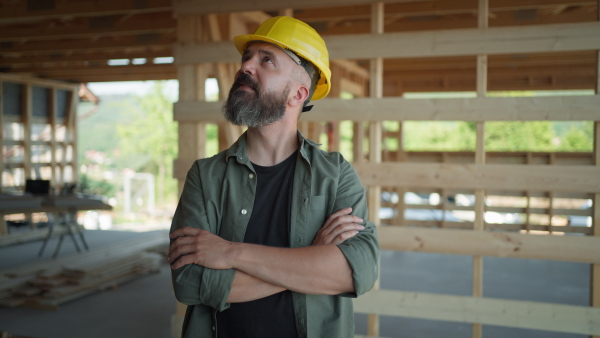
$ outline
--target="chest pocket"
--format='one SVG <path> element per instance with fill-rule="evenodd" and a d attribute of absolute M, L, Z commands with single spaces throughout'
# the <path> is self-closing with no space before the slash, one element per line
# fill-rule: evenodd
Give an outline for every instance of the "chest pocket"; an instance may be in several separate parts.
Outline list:
<path fill-rule="evenodd" d="M 334 204 L 331 197 L 327 195 L 323 195 L 319 196 L 312 196 L 310 201 L 309 212 L 307 216 L 307 231 L 306 236 L 310 243 L 314 238 L 318 230 L 322 227 L 326 220 L 329 216 L 330 210 L 330 205 Z"/>

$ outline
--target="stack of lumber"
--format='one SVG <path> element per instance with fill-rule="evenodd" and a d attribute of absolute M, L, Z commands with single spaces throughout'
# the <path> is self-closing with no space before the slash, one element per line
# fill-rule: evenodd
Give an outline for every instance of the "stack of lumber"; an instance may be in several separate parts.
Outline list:
<path fill-rule="evenodd" d="M 36 263 L 0 271 L 0 306 L 10 307 L 23 306 L 56 309 L 60 304 L 103 290 L 114 287 L 142 276 L 157 272 L 161 262 L 166 262 L 165 256 L 169 242 L 167 233 L 162 231 L 155 234 L 145 235 L 133 240 L 125 241 L 79 254 L 74 254 L 55 260 Z"/>

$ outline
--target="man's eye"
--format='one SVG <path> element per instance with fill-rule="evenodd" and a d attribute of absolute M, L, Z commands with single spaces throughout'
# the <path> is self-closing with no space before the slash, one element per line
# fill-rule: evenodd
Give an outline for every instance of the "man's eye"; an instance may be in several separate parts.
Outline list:
<path fill-rule="evenodd" d="M 263 62 L 268 63 L 273 63 L 273 60 L 270 58 L 267 57 L 263 59 Z"/>

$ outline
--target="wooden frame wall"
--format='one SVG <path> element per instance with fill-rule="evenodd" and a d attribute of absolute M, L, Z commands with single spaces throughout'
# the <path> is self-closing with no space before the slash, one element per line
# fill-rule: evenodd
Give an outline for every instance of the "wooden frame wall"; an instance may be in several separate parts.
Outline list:
<path fill-rule="evenodd" d="M 377 314 L 473 323 L 473 337 L 481 337 L 483 324 L 575 333 L 600 336 L 600 236 L 600 209 L 596 202 L 600 201 L 600 95 L 573 97 L 525 97 L 509 98 L 487 97 L 487 57 L 491 54 L 600 50 L 600 42 L 597 38 L 600 22 L 535 26 L 487 28 L 487 0 L 479 0 L 479 28 L 403 33 L 384 33 L 379 25 L 384 8 L 383 1 L 372 5 L 372 34 L 325 37 L 333 61 L 348 62 L 357 59 L 370 59 L 370 82 L 369 97 L 344 100 L 333 97 L 317 102 L 319 114 L 304 114 L 301 120 L 305 129 L 312 121 L 318 125 L 349 120 L 355 122 L 355 167 L 369 191 L 370 215 L 378 215 L 381 186 L 395 186 L 402 192 L 415 188 L 441 191 L 443 196 L 454 190 L 469 190 L 475 193 L 475 220 L 461 229 L 438 229 L 389 226 L 379 227 L 382 249 L 473 255 L 473 293 L 471 297 L 378 290 L 378 286 L 355 302 L 355 311 L 369 314 L 368 335 L 379 335 Z M 591 307 L 502 300 L 482 297 L 482 256 L 509 257 L 585 262 L 592 265 Z M 491 121 L 595 121 L 595 143 L 592 166 L 587 159 L 581 163 L 517 164 L 496 164 L 484 146 L 486 122 Z M 382 58 L 424 57 L 454 55 L 477 55 L 477 97 L 460 99 L 429 99 L 411 100 L 395 97 L 382 98 L 381 91 Z M 561 196 L 592 197 L 594 202 L 592 211 L 593 226 L 581 236 L 552 236 L 552 222 L 547 228 L 549 235 L 542 236 L 528 233 L 536 228 L 526 223 L 525 233 L 490 232 L 494 227 L 484 221 L 484 214 L 488 209 L 483 202 L 487 194 L 521 194 L 527 197 L 546 196 L 549 191 L 550 200 Z M 408 162 L 403 149 L 399 150 L 401 162 L 382 162 L 381 136 L 386 133 L 381 126 L 381 121 L 400 121 L 400 138 L 403 120 L 434 121 L 471 121 L 477 124 L 477 146 L 472 161 L 441 163 Z M 175 63 L 182 69 L 192 63 L 208 65 L 215 62 L 233 62 L 238 58 L 229 41 L 180 43 L 174 47 Z M 223 121 L 220 112 L 221 103 L 204 102 L 193 97 L 182 97 L 174 106 L 174 118 L 182 124 L 218 123 Z M 204 1 L 188 0 L 176 4 L 174 12 L 200 15 L 223 10 Z M 226 11 L 256 10 L 258 6 L 241 1 L 230 4 Z M 369 149 L 365 158 L 361 139 L 366 135 L 362 122 L 368 122 Z M 260 2 L 261 9 L 286 5 L 279 2 Z M 176 167 L 175 176 L 183 181 L 188 170 Z M 538 211 L 552 217 L 553 209 L 551 201 L 550 208 Z M 508 231 L 520 231 L 524 228 L 515 226 L 499 228 Z M 339 83 L 332 83 L 333 93 L 338 93 Z M 297 6 L 310 7 L 318 4 L 305 2 Z M 316 127 L 313 135 L 319 136 L 323 127 Z M 527 214 L 536 208 L 527 205 Z M 446 210 L 452 207 L 441 205 Z"/>
<path fill-rule="evenodd" d="M 77 85 L 68 83 L 7 74 L 0 74 L 0 120 L 3 130 L 0 139 L 0 147 L 2 154 L 0 161 L 0 187 L 5 191 L 24 191 L 24 180 L 38 178 L 50 180 L 52 189 L 59 189 L 66 183 L 76 182 L 78 173 L 77 162 L 76 114 L 78 98 Z M 2 93 L 1 89 L 9 84 L 15 84 L 21 87 L 21 111 L 17 114 L 4 111 L 3 108 L 7 102 Z M 15 182 L 9 182 L 5 180 L 5 170 L 23 170 L 23 181 Z M 14 126 L 18 129 L 22 129 L 23 137 L 18 139 L 10 139 L 5 130 Z M 41 90 L 47 93 L 46 102 L 34 102 L 33 90 Z M 22 150 L 23 155 L 21 159 L 7 161 L 10 152 Z M 32 140 L 32 131 L 34 125 L 45 127 L 36 140 Z M 46 115 L 34 111 L 34 105 L 46 111 Z M 59 104 L 65 109 L 62 113 L 58 111 Z M 37 100 L 44 100 L 43 96 Z"/>
<path fill-rule="evenodd" d="M 0 74 L 0 82 L 4 85 L 10 83 L 22 86 L 21 112 L 17 115 L 2 111 L 0 106 L 0 120 L 3 126 L 14 123 L 19 125 L 23 130 L 24 135 L 22 140 L 10 140 L 6 134 L 0 140 L 0 145 L 3 149 L 3 155 L 0 161 L 0 170 L 19 168 L 24 170 L 24 179 L 35 178 L 41 178 L 35 175 L 36 170 L 42 171 L 43 178 L 51 180 L 51 188 L 59 188 L 65 183 L 75 182 L 77 178 L 77 144 L 76 121 L 78 95 L 77 91 L 78 86 L 73 84 L 8 74 Z M 33 96 L 32 92 L 34 87 L 47 91 L 47 101 L 38 103 L 47 110 L 47 116 L 37 116 L 41 114 L 33 114 Z M 7 156 L 5 147 L 14 146 L 22 147 L 24 154 L 22 161 L 7 163 L 3 157 Z M 32 156 L 32 147 L 49 147 L 49 150 L 42 153 L 49 153 L 49 159 L 45 161 L 33 161 Z M 32 129 L 34 124 L 45 125 L 43 133 L 46 140 L 32 140 Z M 63 118 L 57 110 L 59 104 L 58 91 L 62 91 L 66 97 L 61 100 L 65 110 Z M 6 182 L 0 177 L 0 182 L 3 189 L 10 188 L 23 189 L 23 181 L 15 186 Z M 0 93 L 0 103 L 4 102 Z M 59 134 L 62 139 L 57 139 Z M 70 170 L 70 175 L 65 174 Z M 64 129 L 58 131 L 59 127 Z"/>

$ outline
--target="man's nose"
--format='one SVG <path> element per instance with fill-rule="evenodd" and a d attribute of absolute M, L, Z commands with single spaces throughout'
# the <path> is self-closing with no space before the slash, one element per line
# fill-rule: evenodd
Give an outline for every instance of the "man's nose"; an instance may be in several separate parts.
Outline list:
<path fill-rule="evenodd" d="M 237 72 L 246 73 L 252 75 L 256 74 L 255 73 L 256 66 L 252 59 L 247 59 L 249 60 L 243 61 L 239 71 Z"/>

